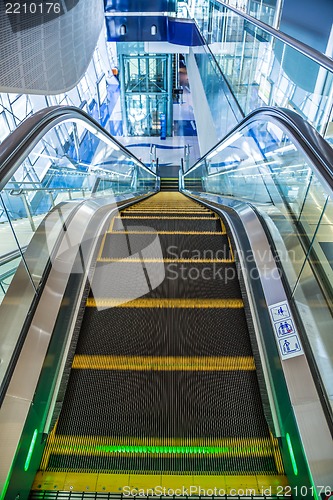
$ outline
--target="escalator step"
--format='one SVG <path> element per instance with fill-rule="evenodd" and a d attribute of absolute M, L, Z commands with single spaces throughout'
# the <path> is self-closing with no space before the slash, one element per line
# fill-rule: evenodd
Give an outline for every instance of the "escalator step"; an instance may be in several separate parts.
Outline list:
<path fill-rule="evenodd" d="M 98 262 L 91 288 L 90 296 L 98 298 L 161 298 L 165 297 L 174 298 L 203 298 L 210 299 L 241 298 L 241 292 L 237 278 L 238 274 L 234 263 L 200 263 L 196 262 L 184 263 L 175 262 L 164 264 L 160 262 L 140 262 L 121 261 L 117 262 Z"/>
<path fill-rule="evenodd" d="M 115 219 L 113 227 L 113 231 L 122 230 L 136 230 L 147 231 L 153 229 L 157 231 L 161 231 L 165 230 L 172 231 L 221 231 L 221 224 L 219 219 L 211 219 L 199 217 L 193 217 L 188 219 L 172 219 L 164 220 L 160 218 L 152 219 L 137 219 L 131 218 L 125 219 L 123 218 Z"/>
<path fill-rule="evenodd" d="M 126 234 L 108 233 L 103 243 L 102 258 L 123 258 L 144 251 L 147 258 L 150 252 L 152 257 L 160 255 L 162 249 L 163 258 L 169 258 L 178 259 L 183 258 L 200 259 L 231 259 L 229 248 L 229 244 L 227 236 L 221 234 L 219 237 L 212 238 L 207 236 L 170 234 L 166 235 L 160 234 Z"/>
<path fill-rule="evenodd" d="M 84 355 L 76 354 L 73 360 L 72 369 L 88 370 L 111 370 L 152 371 L 233 371 L 240 370 L 245 371 L 250 370 L 256 370 L 253 356 L 236 356 L 232 357 L 224 356 L 159 356 L 133 356 L 96 355 Z"/>
<path fill-rule="evenodd" d="M 204 471 L 226 473 L 266 472 L 277 473 L 274 457 L 276 447 L 267 436 L 267 425 L 261 411 L 260 396 L 257 390 L 255 372 L 250 371 L 186 372 L 90 370 L 73 370 L 65 401 L 65 410 L 59 423 L 49 451 L 48 470 L 105 470 L 143 471 L 162 470 L 172 472 L 178 470 L 200 472 Z M 247 409 L 247 419 L 243 415 L 244 405 Z M 136 438 L 131 436 L 134 425 Z M 112 393 L 111 399 L 105 396 Z M 93 387 L 99 391 L 88 390 Z"/>
<path fill-rule="evenodd" d="M 72 472 L 79 472 L 86 471 L 112 474 L 113 473 L 131 474 L 132 473 L 159 474 L 162 469 L 166 475 L 172 473 L 177 474 L 181 470 L 183 475 L 192 474 L 203 474 L 208 475 L 213 474 L 228 475 L 253 474 L 254 472 L 274 475 L 277 473 L 273 456 L 259 456 L 256 453 L 251 456 L 242 456 L 240 453 L 238 456 L 221 458 L 203 454 L 199 454 L 197 457 L 179 456 L 174 455 L 167 457 L 153 457 L 149 454 L 142 456 L 131 456 L 127 457 L 122 453 L 114 456 L 107 454 L 98 457 L 86 454 L 82 455 L 51 455 L 49 463 L 49 471 L 59 471 L 64 470 Z"/>
<path fill-rule="evenodd" d="M 178 192 L 178 180 L 161 179 L 161 188 L 166 190 L 124 210 L 112 220 L 102 242 L 80 328 L 80 332 L 60 416 L 47 441 L 41 468 L 46 471 L 77 473 L 179 475 L 193 474 L 212 475 L 275 475 L 284 473 L 277 439 L 271 435 L 264 412 L 236 265 L 225 225 L 216 214 Z"/>
<path fill-rule="evenodd" d="M 136 219 L 140 218 L 144 219 L 153 218 L 151 219 L 158 218 L 173 219 L 178 217 L 182 219 L 197 218 L 197 217 L 202 218 L 215 219 L 216 215 L 209 212 L 199 211 L 194 212 L 182 211 L 183 210 L 177 211 L 168 211 L 162 212 L 150 211 L 146 210 L 144 211 L 139 211 L 123 212 L 120 217 L 123 219 L 135 218 Z"/>
<path fill-rule="evenodd" d="M 130 213 L 126 212 L 121 214 L 121 219 L 124 220 L 137 219 L 148 220 L 153 219 L 151 220 L 158 219 L 166 219 L 166 221 L 171 220 L 178 218 L 185 220 L 194 218 L 199 220 L 208 219 L 218 219 L 214 213 L 200 212 L 196 212 L 192 213 L 179 211 L 179 212 L 175 211 L 173 212 L 164 213 L 160 212 L 159 213 L 153 212 L 144 212 Z"/>
<path fill-rule="evenodd" d="M 264 438 L 270 435 L 263 412 L 255 371 L 249 370 L 203 371 L 117 370 L 73 369 L 71 374 L 61 418 L 55 435 L 86 436 L 109 436 L 111 441 L 118 437 L 126 440 L 127 444 L 136 443 L 132 433 L 138 438 L 145 438 L 153 443 L 155 439 L 179 439 L 185 446 L 188 440 L 200 440 L 201 444 L 209 447 L 210 440 L 229 438 Z"/>
<path fill-rule="evenodd" d="M 246 328 L 246 321 L 244 312 L 237 309 L 173 309 L 169 310 L 161 309 L 148 309 L 144 313 L 139 309 L 126 308 L 126 313 L 120 308 L 117 307 L 98 311 L 94 308 L 86 308 L 76 354 L 105 354 L 134 356 L 138 355 L 167 356 L 252 356 L 252 350 Z"/>

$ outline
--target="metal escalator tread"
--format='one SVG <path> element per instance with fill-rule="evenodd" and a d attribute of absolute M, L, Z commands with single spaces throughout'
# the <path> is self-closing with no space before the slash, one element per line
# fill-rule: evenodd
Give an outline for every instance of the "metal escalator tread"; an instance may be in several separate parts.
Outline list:
<path fill-rule="evenodd" d="M 197 211 L 193 212 L 184 210 L 185 211 L 179 211 L 175 210 L 172 212 L 167 212 L 159 211 L 158 213 L 151 211 L 144 210 L 146 211 L 130 212 L 124 212 L 122 216 L 121 215 L 121 220 L 141 219 L 145 220 L 156 219 L 173 219 L 177 218 L 184 219 L 190 219 L 192 218 L 201 220 L 204 219 L 216 219 L 216 215 L 212 213 L 208 213 L 205 211 Z"/>
<path fill-rule="evenodd" d="M 184 309 L 180 308 L 168 310 L 164 309 L 148 309 L 143 316 L 140 310 L 127 308 L 125 316 L 122 308 L 109 308 L 99 311 L 97 315 L 92 308 L 86 308 L 84 319 L 80 335 L 80 340 L 76 353 L 83 355 L 101 355 L 105 353 L 116 356 L 133 356 L 137 355 L 148 356 L 213 356 L 251 356 L 252 354 L 249 336 L 245 334 L 246 330 L 246 321 L 244 312 L 237 309 L 222 310 L 216 309 Z M 216 335 L 216 328 L 222 332 L 232 330 L 234 335 Z M 178 328 L 181 323 L 183 328 Z M 95 335 L 90 335 L 93 330 Z M 206 335 L 201 335 L 204 330 Z"/>
<path fill-rule="evenodd" d="M 209 219 L 196 215 L 195 217 L 187 218 L 184 214 L 183 218 L 178 217 L 178 218 L 168 220 L 168 231 L 220 231 L 220 227 L 219 220 L 214 218 Z M 132 217 L 127 219 L 121 218 L 115 220 L 113 230 L 116 231 L 128 231 L 132 228 L 134 230 L 145 231 L 149 230 L 161 231 L 165 230 L 165 221 L 160 218 L 153 219 L 151 218 L 146 218 L 136 219 Z"/>
<path fill-rule="evenodd" d="M 212 212 L 200 218 L 185 213 L 192 209 L 199 210 L 201 205 L 176 192 L 162 192 L 132 207 L 138 209 L 134 220 L 130 220 L 129 209 L 113 220 L 103 240 L 84 316 L 64 402 L 59 419 L 47 442 L 41 468 L 46 471 L 153 474 L 283 475 L 283 467 L 277 439 L 272 436 L 265 419 L 233 253 L 223 222 Z M 181 251 L 188 250 L 186 259 L 167 260 L 170 245 Z M 215 266 L 219 266 L 223 279 L 216 278 Z M 175 279 L 170 279 L 170 265 L 174 266 Z M 157 238 L 161 248 L 159 253 L 153 248 Z M 203 260 L 199 256 L 208 250 L 210 255 Z M 175 214 L 183 211 L 182 217 L 173 217 L 173 209 Z M 213 276 L 205 280 L 204 270 Z M 159 218 L 161 209 L 169 213 Z M 146 287 L 141 284 L 148 277 Z"/>
<path fill-rule="evenodd" d="M 227 438 L 267 438 L 264 415 L 256 409 L 260 404 L 260 396 L 256 383 L 255 370 L 202 371 L 122 370 L 73 369 L 68 389 L 68 394 L 63 415 L 57 426 L 57 436 L 112 436 L 112 439 L 125 437 L 128 444 L 135 443 L 135 439 L 132 435 L 134 428 L 138 437 L 145 437 L 147 441 L 157 439 L 193 439 L 204 439 L 208 434 L 210 439 Z M 89 397 L 89 404 L 78 412 L 77 404 L 84 394 Z M 89 390 L 89 385 L 94 385 L 104 396 Z M 246 406 L 246 415 L 242 412 Z M 91 425 L 93 421 L 94 427 L 92 432 Z M 209 409 L 206 402 L 210 402 Z"/>
<path fill-rule="evenodd" d="M 155 262 L 146 263 L 149 267 L 149 274 L 156 287 L 150 290 L 148 286 L 142 286 L 143 263 L 128 261 L 112 262 L 112 269 L 110 263 L 101 261 L 97 263 L 94 282 L 90 292 L 90 297 L 127 298 L 140 296 L 144 298 L 161 298 L 165 297 L 174 298 L 203 298 L 210 299 L 225 298 L 236 299 L 240 297 L 241 293 L 237 276 L 237 269 L 233 262 L 204 263 L 196 262 L 171 262 L 167 263 Z M 180 279 L 176 279 L 179 275 Z"/>
<path fill-rule="evenodd" d="M 218 237 L 210 238 L 209 247 L 205 247 L 205 241 L 202 235 L 191 235 L 191 242 L 195 251 L 192 252 L 187 248 L 188 244 L 189 235 L 175 234 L 176 235 L 164 234 L 126 234 L 108 233 L 105 237 L 101 258 L 123 258 L 137 253 L 154 244 L 157 237 L 163 254 L 163 258 L 175 259 L 184 258 L 198 259 L 202 258 L 214 260 L 219 259 L 232 259 L 229 248 L 228 240 L 227 236 L 222 234 Z"/>
<path fill-rule="evenodd" d="M 52 456 L 50 462 L 50 470 L 54 471 L 67 469 L 73 472 L 87 471 L 98 472 L 102 474 L 111 473 L 115 473 L 130 474 L 134 472 L 140 472 L 144 470 L 146 474 L 161 473 L 161 469 L 164 473 L 182 471 L 186 474 L 200 473 L 208 475 L 213 474 L 221 474 L 221 471 L 228 470 L 228 475 L 247 474 L 252 473 L 254 469 L 258 470 L 262 470 L 264 474 L 270 471 L 274 475 L 275 465 L 273 458 L 270 456 L 234 457 L 236 456 L 222 457 L 200 455 L 197 457 L 186 455 L 179 457 L 176 456 L 171 458 L 162 456 L 154 457 L 142 454 L 141 456 L 130 456 L 126 457 L 124 453 L 113 455 L 107 452 L 104 456 L 96 458 L 94 455 L 77 455 L 73 458 L 67 454 L 62 456 Z"/>

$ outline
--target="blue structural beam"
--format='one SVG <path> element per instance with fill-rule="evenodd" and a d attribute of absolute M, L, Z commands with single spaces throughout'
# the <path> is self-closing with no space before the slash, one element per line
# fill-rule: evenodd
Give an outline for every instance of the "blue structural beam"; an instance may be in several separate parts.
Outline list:
<path fill-rule="evenodd" d="M 168 17 L 164 16 L 146 16 L 142 15 L 120 16 L 114 16 L 110 15 L 106 15 L 107 40 L 117 42 L 148 41 L 162 41 L 185 46 L 196 46 L 203 45 L 203 41 L 194 21 L 186 19 Z"/>
<path fill-rule="evenodd" d="M 105 12 L 170 12 L 176 12 L 177 8 L 177 0 L 104 0 L 104 6 Z"/>
<path fill-rule="evenodd" d="M 198 30 L 196 25 L 192 19 L 188 19 L 176 18 L 168 17 L 167 26 L 168 24 L 167 37 L 167 41 L 174 44 L 189 46 L 199 46 L 205 44 Z"/>
<path fill-rule="evenodd" d="M 106 16 L 107 40 L 110 41 L 120 42 L 147 41 L 165 41 L 167 38 L 167 16 L 125 16 Z"/>

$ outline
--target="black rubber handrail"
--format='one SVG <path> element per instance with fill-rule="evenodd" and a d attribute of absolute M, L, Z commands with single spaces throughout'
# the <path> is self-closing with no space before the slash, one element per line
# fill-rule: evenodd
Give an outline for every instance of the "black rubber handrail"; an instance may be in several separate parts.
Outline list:
<path fill-rule="evenodd" d="M 153 172 L 119 142 L 93 118 L 82 110 L 73 106 L 59 106 L 45 108 L 38 111 L 26 119 L 8 136 L 4 140 L 0 146 L 0 190 L 4 187 L 19 166 L 45 134 L 56 125 L 72 119 L 79 119 L 96 128 L 100 134 L 102 134 L 117 145 L 124 153 L 134 158 L 137 163 L 156 177 L 156 174 Z"/>
<path fill-rule="evenodd" d="M 325 180 L 333 192 L 333 149 L 325 139 L 307 122 L 296 112 L 284 108 L 262 107 L 251 112 L 239 123 L 217 144 L 212 148 L 197 162 L 187 171 L 185 175 L 196 169 L 199 164 L 212 152 L 231 136 L 236 132 L 240 132 L 246 126 L 255 121 L 264 120 L 268 121 L 273 120 L 283 125 L 291 135 L 300 145 L 305 154 L 309 157 L 314 168 Z"/>

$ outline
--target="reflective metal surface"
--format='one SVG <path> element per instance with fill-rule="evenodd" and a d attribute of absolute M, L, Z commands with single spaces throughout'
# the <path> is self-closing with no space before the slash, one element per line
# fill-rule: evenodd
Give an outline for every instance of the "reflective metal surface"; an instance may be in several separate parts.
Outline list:
<path fill-rule="evenodd" d="M 280 361 L 300 436 L 313 479 L 314 485 L 325 485 L 333 488 L 332 472 L 333 468 L 333 444 L 331 434 L 319 395 L 306 356 L 302 355 L 285 361 Z M 231 228 L 237 251 L 238 257 L 242 265 L 243 272 L 248 291 L 250 287 L 250 281 L 254 279 L 247 274 L 248 266 L 243 248 L 243 239 L 235 229 L 235 217 L 232 212 L 236 213 L 240 219 L 251 247 L 253 257 L 257 268 L 267 307 L 281 301 L 289 302 L 268 240 L 261 224 L 254 211 L 245 203 L 215 195 L 206 194 L 202 193 L 199 198 L 210 206 L 210 202 L 214 202 L 214 209 L 217 210 L 216 203 L 223 206 L 219 210 L 227 220 Z M 259 320 L 255 323 L 257 328 L 257 339 L 261 352 L 267 352 L 267 344 L 271 342 L 274 337 L 273 331 L 263 327 Z M 276 432 L 284 437 L 290 425 L 286 416 L 283 412 L 284 407 L 275 407 L 276 420 Z M 276 398 L 276 389 L 266 376 L 266 383 L 271 394 L 271 404 Z M 249 299 L 252 304 L 252 308 L 257 311 L 256 315 L 260 317 L 259 304 L 255 302 L 255 298 L 249 294 Z M 267 365 L 267 360 L 262 359 L 262 364 Z M 277 359 L 273 362 L 277 364 Z"/>
<path fill-rule="evenodd" d="M 291 299 L 297 311 L 317 381 L 317 385 L 326 397 L 327 410 L 332 416 L 333 404 L 332 390 L 333 376 L 332 308 L 333 300 L 333 269 L 332 260 L 333 230 L 332 179 L 333 151 L 324 139 L 308 124 L 293 112 L 279 109 L 263 108 L 252 113 L 219 144 L 205 155 L 198 163 L 184 174 L 183 182 L 186 190 L 219 194 L 232 200 L 241 200 L 252 204 L 266 221 L 288 284 Z"/>
<path fill-rule="evenodd" d="M 25 120 L 0 146 L 0 319 L 2 326 L 0 333 L 0 390 L 5 390 L 25 333 L 30 309 L 35 307 L 38 296 L 39 287 L 43 286 L 43 275 L 47 263 L 52 257 L 53 248 L 62 230 L 62 225 L 68 222 L 85 199 L 95 200 L 112 195 L 115 200 L 149 193 L 156 189 L 156 175 L 122 146 L 94 120 L 80 109 L 64 106 L 55 106 L 40 111 Z M 33 241 L 40 253 L 33 254 L 29 242 Z M 22 298 L 17 301 L 20 291 Z"/>
<path fill-rule="evenodd" d="M 28 412 L 32 407 L 32 403 L 42 368 L 47 360 L 46 356 L 54 328 L 63 300 L 64 293 L 70 276 L 76 273 L 81 275 L 81 294 L 91 268 L 91 259 L 99 240 L 99 236 L 109 218 L 118 213 L 118 208 L 113 197 L 90 200 L 80 204 L 78 208 L 74 206 L 71 212 L 65 204 L 63 215 L 61 210 L 54 211 L 45 219 L 43 232 L 44 244 L 40 241 L 41 234 L 36 236 L 30 244 L 29 253 L 35 257 L 40 253 L 49 251 L 52 265 L 17 361 L 0 412 L 0 438 L 1 442 L 0 489 L 4 487 L 10 468 L 18 447 Z M 24 293 L 23 288 L 30 279 L 26 276 L 20 279 L 20 274 L 16 273 L 12 282 L 11 300 L 13 307 L 17 307 L 19 303 L 28 304 L 31 297 L 30 293 Z M 49 390 L 49 399 L 51 403 L 55 383 Z M 54 229 L 58 224 L 58 234 L 54 235 Z M 27 315 L 27 310 L 22 310 L 22 316 Z M 72 328 L 66 335 L 74 333 Z M 81 256 L 77 264 L 77 255 Z M 15 315 L 11 314 L 12 322 Z M 46 414 L 50 408 L 45 408 Z"/>
<path fill-rule="evenodd" d="M 332 118 L 333 96 L 332 90 L 333 74 L 333 63 L 332 59 L 261 21 L 244 12 L 238 3 L 238 8 L 219 0 L 194 0 L 191 4 L 191 13 L 194 17 L 212 55 L 202 55 L 198 52 L 197 59 L 208 59 L 213 56 L 216 64 L 219 68 L 224 80 L 237 100 L 244 115 L 247 115 L 256 108 L 264 106 L 282 106 L 296 111 L 310 123 L 323 135 L 332 139 Z M 211 111 L 218 129 L 221 119 L 218 108 L 211 107 Z M 216 89 L 207 86 L 207 95 L 216 93 Z M 273 6 L 266 2 L 265 10 Z M 204 71 L 201 78 L 205 78 Z"/>

